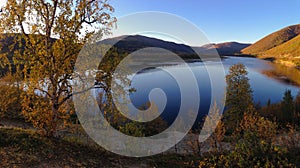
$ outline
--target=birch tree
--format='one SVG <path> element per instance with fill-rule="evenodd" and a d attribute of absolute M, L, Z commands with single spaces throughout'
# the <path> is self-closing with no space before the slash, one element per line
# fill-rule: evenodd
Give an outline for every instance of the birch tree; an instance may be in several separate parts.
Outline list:
<path fill-rule="evenodd" d="M 72 96 L 72 88 L 70 82 L 73 78 L 72 74 L 77 55 L 85 41 L 88 37 L 100 29 L 104 33 L 108 33 L 116 19 L 111 16 L 114 10 L 107 0 L 8 0 L 1 13 L 0 31 L 2 36 L 15 36 L 13 45 L 18 44 L 18 49 L 15 47 L 10 47 L 11 51 L 13 48 L 13 64 L 22 72 L 26 93 L 23 97 L 23 112 L 27 120 L 31 121 L 35 126 L 39 128 L 48 136 L 55 136 L 57 129 L 64 125 L 63 122 L 72 113 L 67 104 Z"/>

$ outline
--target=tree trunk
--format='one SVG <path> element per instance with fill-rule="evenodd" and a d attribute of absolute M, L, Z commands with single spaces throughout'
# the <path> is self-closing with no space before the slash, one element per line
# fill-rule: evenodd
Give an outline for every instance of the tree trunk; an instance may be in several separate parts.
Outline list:
<path fill-rule="evenodd" d="M 48 136 L 56 137 L 57 136 L 57 132 L 55 131 L 57 131 L 59 111 L 58 102 L 58 98 L 54 96 L 53 95 L 52 104 L 52 123 L 50 124 L 51 126 L 50 130 L 49 128 L 49 133 L 46 134 L 50 134 Z"/>

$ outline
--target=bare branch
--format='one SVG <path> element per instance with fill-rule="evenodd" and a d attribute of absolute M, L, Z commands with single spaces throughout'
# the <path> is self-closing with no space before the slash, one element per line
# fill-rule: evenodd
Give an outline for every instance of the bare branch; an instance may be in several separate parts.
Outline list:
<path fill-rule="evenodd" d="M 55 0 L 54 3 L 54 7 L 52 15 L 52 18 L 49 26 L 47 32 L 47 36 L 50 37 L 51 35 L 51 31 L 54 24 L 55 16 L 58 6 L 58 0 Z"/>
<path fill-rule="evenodd" d="M 94 85 L 84 90 L 78 92 L 72 93 L 65 97 L 58 105 L 59 107 L 61 105 L 73 96 L 76 95 L 84 93 L 93 89 L 100 88 L 102 87 L 95 87 Z"/>
<path fill-rule="evenodd" d="M 87 21 L 85 18 L 83 22 L 88 24 L 92 24 L 97 22 L 97 20 L 95 19 L 91 21 Z"/>
<path fill-rule="evenodd" d="M 38 88 L 34 88 L 34 90 L 37 90 L 43 93 L 47 94 L 48 97 L 51 97 L 51 95 L 46 91 L 42 89 Z"/>

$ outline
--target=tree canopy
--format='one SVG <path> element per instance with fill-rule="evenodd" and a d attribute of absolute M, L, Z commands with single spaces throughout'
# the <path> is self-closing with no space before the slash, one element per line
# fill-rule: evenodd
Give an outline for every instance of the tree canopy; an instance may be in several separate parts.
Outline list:
<path fill-rule="evenodd" d="M 232 128 L 233 127 L 238 127 L 240 121 L 243 117 L 244 112 L 245 112 L 250 108 L 248 107 L 253 107 L 252 92 L 252 90 L 249 83 L 249 79 L 247 76 L 248 73 L 245 66 L 242 64 L 238 64 L 231 66 L 229 70 L 229 74 L 226 77 L 227 88 L 226 99 L 226 103 L 225 120 L 227 120 L 226 125 L 227 126 Z"/>
<path fill-rule="evenodd" d="M 72 87 L 70 82 L 73 78 L 72 74 L 77 55 L 86 39 L 96 32 L 101 30 L 102 33 L 108 33 L 116 19 L 111 16 L 114 10 L 107 0 L 9 0 L 0 15 L 1 20 L 0 27 L 1 36 L 13 35 L 17 35 L 12 45 L 8 47 L 13 56 L 11 64 L 15 66 L 17 71 L 21 72 L 23 78 L 24 88 L 27 92 L 23 96 L 23 113 L 28 120 L 32 121 L 34 125 L 40 128 L 49 136 L 54 136 L 57 129 L 64 124 L 61 123 L 72 113 L 72 108 L 65 104 L 72 96 Z M 17 43 L 19 47 L 19 50 L 14 50 Z"/>

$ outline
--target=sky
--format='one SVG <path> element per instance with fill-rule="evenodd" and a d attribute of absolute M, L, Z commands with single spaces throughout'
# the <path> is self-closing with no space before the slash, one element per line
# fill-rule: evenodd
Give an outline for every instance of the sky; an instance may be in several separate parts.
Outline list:
<path fill-rule="evenodd" d="M 179 16 L 196 25 L 203 32 L 210 42 L 215 43 L 235 41 L 245 43 L 253 43 L 265 36 L 284 27 L 300 23 L 300 0 L 185 0 L 187 1 L 179 0 L 110 0 L 111 5 L 115 8 L 115 12 L 113 15 L 118 18 L 139 12 L 152 11 L 165 12 Z M 178 42 L 175 39 L 159 36 L 166 40 Z M 7 0 L 0 0 L 0 7 L 4 5 Z M 176 29 L 176 27 L 170 27 L 170 29 Z M 195 43 L 190 45 L 199 45 Z M 142 24 L 146 22 L 141 22 Z"/>
<path fill-rule="evenodd" d="M 299 24 L 300 22 L 300 0 L 185 0 L 187 1 L 179 0 L 111 0 L 110 3 L 115 9 L 114 15 L 118 18 L 138 12 L 153 11 L 165 12 L 177 15 L 193 23 L 201 30 L 202 30 L 210 42 L 216 43 L 234 41 L 246 43 L 253 43 L 265 36 L 273 32 L 290 25 Z"/>
<path fill-rule="evenodd" d="M 0 0 L 0 8 L 2 8 L 5 4 L 7 0 Z"/>
<path fill-rule="evenodd" d="M 0 6 L 4 6 L 2 5 L 5 4 L 6 0 L 0 0 Z"/>

